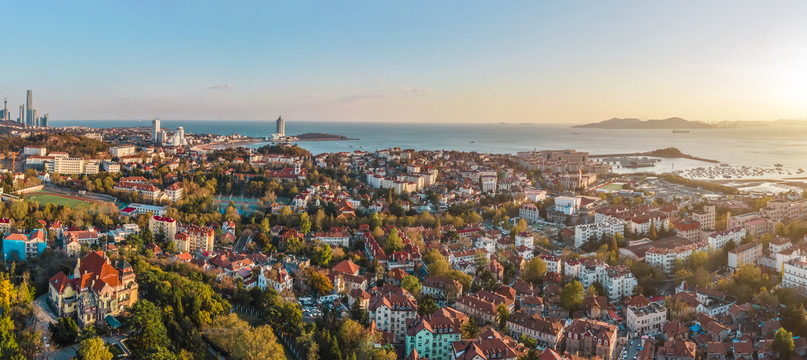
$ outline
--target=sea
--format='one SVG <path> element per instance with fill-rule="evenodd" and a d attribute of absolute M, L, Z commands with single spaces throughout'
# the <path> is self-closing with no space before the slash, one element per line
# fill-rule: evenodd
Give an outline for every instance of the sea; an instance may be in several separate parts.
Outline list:
<path fill-rule="evenodd" d="M 625 130 L 572 128 L 570 124 L 458 123 L 331 122 L 327 121 L 287 121 L 285 130 L 288 135 L 316 132 L 347 136 L 358 140 L 328 141 L 302 141 L 297 144 L 315 154 L 358 150 L 371 151 L 393 147 L 420 150 L 451 150 L 514 154 L 521 151 L 549 149 L 573 149 L 594 154 L 610 154 L 643 152 L 661 148 L 676 147 L 686 154 L 697 157 L 718 160 L 722 165 L 687 159 L 659 159 L 655 167 L 632 169 L 615 167 L 614 171 L 619 173 L 650 172 L 658 173 L 675 171 L 689 178 L 720 180 L 779 179 L 800 180 L 807 177 L 807 161 L 807 126 L 779 125 L 716 129 L 691 129 L 689 133 L 674 133 L 670 130 Z M 171 129 L 182 126 L 187 133 L 238 134 L 253 137 L 269 137 L 276 129 L 273 121 L 161 120 L 161 127 Z M 150 120 L 53 120 L 50 126 L 118 127 L 150 126 Z M 250 147 L 257 147 L 264 144 L 254 144 Z"/>

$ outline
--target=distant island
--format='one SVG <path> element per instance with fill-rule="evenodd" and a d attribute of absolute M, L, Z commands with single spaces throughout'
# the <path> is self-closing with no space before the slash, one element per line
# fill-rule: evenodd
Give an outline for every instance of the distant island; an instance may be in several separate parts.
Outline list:
<path fill-rule="evenodd" d="M 716 128 L 712 125 L 695 121 L 691 121 L 676 117 L 659 120 L 648 120 L 644 121 L 634 118 L 614 118 L 596 123 L 572 126 L 574 128 L 589 128 L 612 129 L 697 129 Z"/>
<path fill-rule="evenodd" d="M 658 149 L 646 152 L 628 153 L 612 154 L 590 155 L 591 158 L 623 157 L 626 156 L 647 156 L 663 158 L 681 158 L 713 163 L 720 163 L 716 160 L 697 157 L 683 153 L 678 149 L 674 147 L 668 147 L 670 148 Z"/>
<path fill-rule="evenodd" d="M 344 136 L 324 133 L 304 133 L 293 137 L 298 141 L 324 141 L 347 140 L 360 140 L 355 138 L 349 138 Z"/>

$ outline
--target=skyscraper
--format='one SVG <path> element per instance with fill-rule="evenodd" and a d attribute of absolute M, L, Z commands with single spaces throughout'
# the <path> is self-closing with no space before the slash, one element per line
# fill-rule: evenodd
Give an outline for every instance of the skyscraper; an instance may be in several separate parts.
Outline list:
<path fill-rule="evenodd" d="M 35 108 L 33 112 L 32 126 L 38 127 L 40 126 L 39 119 L 39 112 L 38 108 Z"/>
<path fill-rule="evenodd" d="M 20 105 L 19 110 L 19 115 L 18 122 L 20 123 L 24 123 L 25 119 L 24 114 L 24 105 Z"/>
<path fill-rule="evenodd" d="M 160 120 L 156 117 L 152 122 L 152 142 L 157 143 L 160 137 Z"/>
<path fill-rule="evenodd" d="M 285 120 L 284 120 L 281 115 L 276 121 L 276 133 L 278 137 L 284 137 L 285 135 Z"/>
<path fill-rule="evenodd" d="M 44 127 L 49 127 L 49 114 L 46 114 L 42 117 L 41 122 L 41 126 Z"/>
<path fill-rule="evenodd" d="M 34 126 L 33 111 L 32 90 L 27 90 L 26 113 L 26 118 L 25 123 L 29 125 Z"/>
<path fill-rule="evenodd" d="M 2 120 L 8 120 L 10 119 L 10 115 L 8 111 L 7 100 L 7 98 L 5 98 L 4 101 L 4 108 L 2 116 Z"/>

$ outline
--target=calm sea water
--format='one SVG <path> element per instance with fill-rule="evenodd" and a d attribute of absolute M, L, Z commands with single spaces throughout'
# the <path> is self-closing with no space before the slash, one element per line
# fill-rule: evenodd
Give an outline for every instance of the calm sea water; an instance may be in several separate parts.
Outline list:
<path fill-rule="evenodd" d="M 566 124 L 462 124 L 436 123 L 423 124 L 409 123 L 304 122 L 286 120 L 286 134 L 293 135 L 308 132 L 322 132 L 350 137 L 359 140 L 345 141 L 302 142 L 298 144 L 314 153 L 362 150 L 373 150 L 393 147 L 410 148 L 418 150 L 453 150 L 501 153 L 513 153 L 535 149 L 573 149 L 598 154 L 640 152 L 669 147 L 677 147 L 686 154 L 716 160 L 736 166 L 771 167 L 777 163 L 784 165 L 785 172 L 792 171 L 794 176 L 803 176 L 807 174 L 796 175 L 797 168 L 807 168 L 807 127 L 787 126 L 766 126 L 731 129 L 694 129 L 688 134 L 673 134 L 671 130 L 629 130 L 575 129 Z M 186 132 L 224 134 L 238 133 L 243 135 L 259 137 L 270 136 L 274 131 L 274 121 L 190 121 L 162 120 L 162 126 L 168 128 L 183 126 Z M 53 126 L 74 125 L 96 127 L 149 126 L 151 121 L 99 121 L 63 120 L 51 122 Z M 715 165 L 696 161 L 679 159 L 673 160 L 665 159 L 651 170 L 657 171 L 684 170 Z M 765 178 L 787 177 L 786 174 L 765 174 Z M 619 169 L 620 172 L 644 171 L 648 170 Z"/>

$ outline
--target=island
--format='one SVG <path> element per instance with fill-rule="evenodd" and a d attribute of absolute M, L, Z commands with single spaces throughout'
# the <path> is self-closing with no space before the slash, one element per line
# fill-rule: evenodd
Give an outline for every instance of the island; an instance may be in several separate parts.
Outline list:
<path fill-rule="evenodd" d="M 615 157 L 638 156 L 646 156 L 662 158 L 682 158 L 706 162 L 713 163 L 721 163 L 716 160 L 697 157 L 683 153 L 678 149 L 674 147 L 670 147 L 668 148 L 660 149 L 644 152 L 630 153 L 612 154 L 590 155 L 591 158 L 606 158 Z"/>
<path fill-rule="evenodd" d="M 636 118 L 614 118 L 595 123 L 571 126 L 574 128 L 588 128 L 611 129 L 705 129 L 716 128 L 715 126 L 702 122 L 686 120 L 678 117 L 672 117 L 667 119 L 657 120 L 648 120 L 644 121 Z"/>
<path fill-rule="evenodd" d="M 348 140 L 360 140 L 356 138 L 351 138 L 339 135 L 330 134 L 324 133 L 306 133 L 298 135 L 292 137 L 297 141 L 325 141 Z"/>

